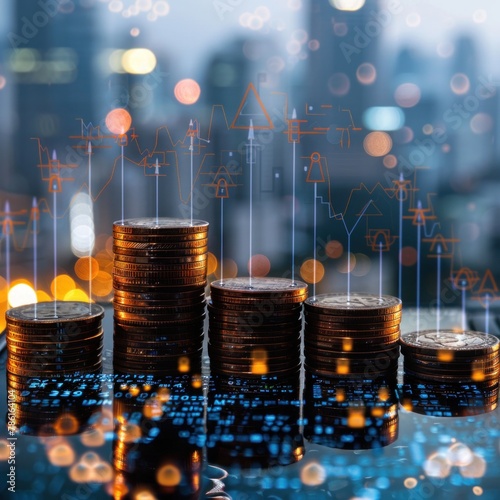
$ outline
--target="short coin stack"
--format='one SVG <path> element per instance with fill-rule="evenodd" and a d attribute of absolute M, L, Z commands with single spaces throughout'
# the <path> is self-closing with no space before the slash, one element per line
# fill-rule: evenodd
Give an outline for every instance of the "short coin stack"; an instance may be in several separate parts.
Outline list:
<path fill-rule="evenodd" d="M 373 379 L 397 370 L 402 304 L 398 298 L 386 295 L 375 295 L 363 293 L 331 293 L 308 298 L 304 304 L 305 318 L 304 343 L 305 369 L 314 374 L 329 377 L 343 377 L 347 375 Z"/>
<path fill-rule="evenodd" d="M 282 278 L 236 278 L 216 281 L 211 284 L 211 301 L 208 306 L 209 316 L 209 340 L 208 349 L 211 373 L 244 376 L 270 376 L 274 375 L 287 376 L 297 373 L 300 369 L 300 346 L 302 319 L 302 303 L 307 297 L 307 287 L 305 283 Z"/>
<path fill-rule="evenodd" d="M 80 302 L 61 302 L 44 302 L 16 307 L 5 312 L 7 326 L 6 335 L 8 355 L 6 367 L 9 385 L 15 388 L 22 388 L 22 381 L 30 377 L 44 378 L 63 377 L 69 375 L 100 372 L 102 364 L 101 356 L 103 345 L 103 337 L 102 320 L 105 312 L 100 305 Z"/>
<path fill-rule="evenodd" d="M 206 271 L 208 251 L 208 223 L 204 221 L 172 218 L 140 218 L 114 222 L 113 229 L 114 264 L 113 269 L 114 303 L 114 366 L 117 371 L 128 373 L 143 373 L 146 369 L 150 373 L 197 372 L 201 371 L 201 357 L 203 342 L 203 327 L 205 315 L 205 301 Z"/>
<path fill-rule="evenodd" d="M 426 330 L 406 334 L 401 337 L 401 351 L 404 356 L 404 374 L 435 382 L 438 381 L 457 384 L 464 384 L 473 383 L 491 386 L 498 385 L 500 371 L 499 356 L 499 339 L 491 334 L 473 331 L 466 331 L 458 332 L 451 330 Z"/>

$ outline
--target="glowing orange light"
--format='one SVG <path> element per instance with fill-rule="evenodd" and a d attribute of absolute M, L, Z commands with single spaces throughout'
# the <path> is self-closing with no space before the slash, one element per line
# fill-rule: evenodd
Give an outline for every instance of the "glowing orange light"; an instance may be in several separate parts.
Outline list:
<path fill-rule="evenodd" d="M 89 302 L 89 297 L 87 293 L 82 290 L 78 289 L 74 289 L 65 294 L 63 298 L 64 301 L 72 301 Z"/>
<path fill-rule="evenodd" d="M 10 455 L 10 448 L 9 444 L 6 439 L 0 439 L 0 461 L 7 461 Z"/>
<path fill-rule="evenodd" d="M 52 281 L 50 287 L 51 292 L 54 297 L 58 300 L 63 300 L 66 294 L 76 288 L 76 284 L 74 280 L 68 274 L 62 274 L 55 277 Z"/>
<path fill-rule="evenodd" d="M 207 264 L 207 276 L 213 274 L 216 270 L 218 265 L 218 261 L 216 257 L 213 253 L 209 252 L 208 251 Z"/>
<path fill-rule="evenodd" d="M 453 351 L 449 350 L 438 350 L 437 356 L 439 361 L 442 362 L 449 362 L 453 361 L 454 357 L 454 355 Z"/>
<path fill-rule="evenodd" d="M 384 402 L 388 400 L 390 397 L 390 390 L 386 387 L 380 387 L 378 393 L 379 400 Z"/>
<path fill-rule="evenodd" d="M 377 131 L 368 133 L 363 142 L 363 146 L 367 154 L 371 156 L 378 157 L 387 155 L 391 151 L 392 147 L 392 140 L 390 136 L 385 132 Z"/>
<path fill-rule="evenodd" d="M 253 277 L 264 277 L 270 272 L 271 266 L 270 260 L 266 256 L 261 254 L 257 254 L 252 256 L 249 263 L 248 268 L 250 273 L 250 268 Z"/>
<path fill-rule="evenodd" d="M 416 487 L 418 483 L 417 479 L 412 477 L 409 477 L 404 480 L 404 486 L 408 489 L 412 489 Z"/>
<path fill-rule="evenodd" d="M 0 278 L 0 302 L 6 302 L 7 300 L 9 287 L 7 281 L 1 275 Z"/>
<path fill-rule="evenodd" d="M 181 80 L 175 85 L 174 90 L 174 94 L 176 99 L 182 104 L 191 105 L 197 102 L 201 94 L 201 90 L 199 84 L 194 80 L 189 78 Z"/>
<path fill-rule="evenodd" d="M 59 417 L 54 425 L 55 432 L 60 435 L 69 435 L 74 434 L 78 432 L 79 425 L 78 421 L 74 415 L 70 414 L 64 414 Z"/>
<path fill-rule="evenodd" d="M 94 279 L 99 271 L 99 265 L 98 261 L 94 258 L 89 256 L 81 257 L 76 261 L 74 268 L 76 276 L 81 279 L 87 281 L 90 279 Z"/>
<path fill-rule="evenodd" d="M 457 95 L 463 95 L 470 91 L 470 81 L 467 75 L 461 73 L 457 73 L 452 76 L 450 83 L 450 87 L 453 93 Z"/>
<path fill-rule="evenodd" d="M 111 293 L 113 288 L 112 277 L 110 273 L 103 271 L 98 271 L 96 278 L 92 280 L 92 291 L 95 296 L 100 297 L 105 297 Z"/>
<path fill-rule="evenodd" d="M 52 465 L 61 467 L 68 466 L 74 463 L 75 457 L 75 453 L 72 447 L 68 444 L 60 444 L 49 449 L 47 455 L 49 460 Z"/>
<path fill-rule="evenodd" d="M 140 439 L 142 435 L 141 429 L 138 425 L 131 423 L 127 422 L 123 422 L 119 427 L 117 434 L 118 440 L 125 443 L 131 443 L 136 441 Z"/>
<path fill-rule="evenodd" d="M 153 419 L 154 418 L 160 418 L 163 414 L 162 402 L 159 398 L 153 397 L 147 400 L 144 405 L 143 410 L 143 415 L 147 418 Z"/>
<path fill-rule="evenodd" d="M 180 470 L 176 466 L 172 464 L 166 464 L 157 470 L 156 477 L 157 483 L 162 486 L 172 487 L 177 485 L 181 482 L 182 478 L 182 474 Z"/>
<path fill-rule="evenodd" d="M 183 356 L 179 358 L 178 363 L 178 371 L 181 373 L 185 373 L 189 372 L 190 368 L 190 360 L 187 356 Z"/>
<path fill-rule="evenodd" d="M 335 397 L 337 402 L 341 403 L 345 401 L 346 397 L 344 389 L 341 388 L 337 388 L 335 392 Z"/>
<path fill-rule="evenodd" d="M 324 277 L 325 271 L 324 267 L 322 263 L 316 260 L 312 259 L 307 259 L 302 265 L 300 269 L 300 274 L 303 280 L 308 283 L 317 283 L 321 281 Z"/>
<path fill-rule="evenodd" d="M 361 428 L 365 427 L 365 421 L 364 410 L 356 409 L 350 409 L 348 419 L 347 418 L 347 423 L 348 427 L 353 428 Z"/>
<path fill-rule="evenodd" d="M 76 483 L 87 483 L 90 479 L 92 472 L 89 466 L 80 462 L 72 466 L 69 472 L 70 479 Z"/>
<path fill-rule="evenodd" d="M 170 391 L 168 388 L 162 387 L 163 388 L 159 388 L 157 392 L 157 396 L 163 403 L 167 402 L 170 398 Z"/>
<path fill-rule="evenodd" d="M 106 126 L 111 133 L 117 135 L 122 135 L 126 133 L 129 129 L 132 123 L 132 118 L 129 112 L 122 108 L 117 108 L 110 111 L 105 118 L 105 122 Z"/>
<path fill-rule="evenodd" d="M 90 482 L 101 483 L 106 483 L 112 480 L 113 476 L 113 469 L 109 463 L 102 461 L 91 469 L 91 477 Z"/>
<path fill-rule="evenodd" d="M 346 375 L 350 373 L 350 366 L 349 361 L 348 359 L 344 359 L 342 360 L 338 359 L 336 365 L 336 373 L 340 375 Z"/>
<path fill-rule="evenodd" d="M 198 389 L 202 387 L 202 380 L 201 375 L 193 375 L 191 380 L 191 384 L 193 388 Z"/>
<path fill-rule="evenodd" d="M 342 342 L 342 350 L 347 352 L 352 351 L 353 347 L 353 339 L 349 338 L 344 338 Z"/>

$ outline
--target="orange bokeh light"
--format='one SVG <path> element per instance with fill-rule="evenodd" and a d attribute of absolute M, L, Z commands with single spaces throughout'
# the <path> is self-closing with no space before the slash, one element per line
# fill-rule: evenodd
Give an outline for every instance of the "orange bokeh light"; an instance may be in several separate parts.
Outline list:
<path fill-rule="evenodd" d="M 58 300 L 64 300 L 64 298 L 68 293 L 76 288 L 76 284 L 74 280 L 68 274 L 62 274 L 55 277 L 52 281 L 50 287 L 51 292 L 54 297 Z"/>
<path fill-rule="evenodd" d="M 74 268 L 76 276 L 81 279 L 87 281 L 96 277 L 99 271 L 99 265 L 98 261 L 94 258 L 89 256 L 78 258 L 75 264 Z"/>
<path fill-rule="evenodd" d="M 264 255 L 260 254 L 256 254 L 251 257 L 248 267 L 250 274 L 250 266 L 251 268 L 251 275 L 254 277 L 264 277 L 270 272 L 271 266 L 270 260 Z"/>
<path fill-rule="evenodd" d="M 118 135 L 122 135 L 126 133 L 129 129 L 132 123 L 132 118 L 129 112 L 123 108 L 117 108 L 110 111 L 107 115 L 105 121 L 106 126 L 111 133 Z"/>
<path fill-rule="evenodd" d="M 197 102 L 201 94 L 201 90 L 199 84 L 194 80 L 189 78 L 181 80 L 175 85 L 174 90 L 174 94 L 176 99 L 182 104 L 191 105 Z"/>
<path fill-rule="evenodd" d="M 216 270 L 218 266 L 218 261 L 216 257 L 213 253 L 209 252 L 208 251 L 207 264 L 207 276 L 211 275 L 211 274 L 215 273 Z"/>
<path fill-rule="evenodd" d="M 300 269 L 300 274 L 303 280 L 308 283 L 316 283 L 320 282 L 323 278 L 325 273 L 325 269 L 322 263 L 316 260 L 312 259 L 307 259 L 302 265 Z"/>

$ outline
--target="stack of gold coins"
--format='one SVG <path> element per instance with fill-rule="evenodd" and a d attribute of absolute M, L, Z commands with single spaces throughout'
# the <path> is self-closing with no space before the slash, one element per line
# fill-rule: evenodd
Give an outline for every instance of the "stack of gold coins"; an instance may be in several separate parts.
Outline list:
<path fill-rule="evenodd" d="M 246 376 L 279 375 L 283 376 L 296 373 L 300 368 L 300 349 L 302 318 L 302 303 L 307 297 L 307 287 L 305 283 L 282 278 L 236 278 L 211 282 L 211 300 L 208 305 L 209 317 L 209 338 L 208 351 L 210 358 L 210 369 L 212 373 Z"/>
<path fill-rule="evenodd" d="M 100 372 L 102 365 L 103 331 L 102 327 L 103 309 L 100 305 L 78 302 L 43 302 L 16 307 L 6 312 L 7 368 L 8 383 L 11 387 L 22 388 L 23 381 L 30 377 L 63 377 L 70 375 Z"/>
<path fill-rule="evenodd" d="M 491 334 L 473 331 L 433 330 L 426 330 L 406 334 L 401 337 L 401 351 L 404 356 L 404 368 L 405 374 L 425 380 L 436 381 L 458 384 L 465 384 L 472 383 L 488 385 L 498 385 L 500 372 L 499 355 L 499 339 Z"/>
<path fill-rule="evenodd" d="M 399 299 L 391 296 L 362 293 L 331 293 L 308 298 L 304 304 L 305 318 L 304 344 L 305 368 L 315 374 L 333 377 L 349 375 L 372 379 L 397 370 L 399 354 L 399 345 L 402 304 Z"/>
<path fill-rule="evenodd" d="M 169 218 L 141 218 L 114 222 L 113 229 L 114 264 L 113 269 L 114 303 L 114 366 L 117 371 L 132 373 L 200 372 L 205 310 L 205 294 L 208 247 L 208 223 L 204 221 Z"/>
<path fill-rule="evenodd" d="M 335 378 L 318 376 L 306 371 L 303 401 L 304 437 L 314 443 L 332 448 L 345 449 L 370 449 L 384 447 L 394 442 L 398 436 L 399 422 L 396 372 L 385 378 L 379 378 L 375 381 L 349 377 Z"/>

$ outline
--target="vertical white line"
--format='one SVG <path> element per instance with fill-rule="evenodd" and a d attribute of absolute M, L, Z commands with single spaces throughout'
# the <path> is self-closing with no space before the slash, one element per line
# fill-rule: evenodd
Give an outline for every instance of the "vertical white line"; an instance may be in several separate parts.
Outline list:
<path fill-rule="evenodd" d="M 53 247 L 54 253 L 53 259 L 54 281 L 54 316 L 57 316 L 57 255 L 57 193 L 55 189 L 53 192 Z"/>
<path fill-rule="evenodd" d="M 313 213 L 313 297 L 317 296 L 316 295 L 316 259 L 317 247 L 316 243 L 317 237 L 317 209 L 316 205 L 317 189 L 317 182 L 314 182 L 314 190 Z"/>
<path fill-rule="evenodd" d="M 295 174 L 296 166 L 296 141 L 293 141 L 293 158 L 292 181 L 292 256 L 291 271 L 292 283 L 295 283 L 295 221 L 296 199 L 296 172 Z"/>
<path fill-rule="evenodd" d="M 220 218 L 220 230 L 221 234 L 220 239 L 220 255 L 221 277 L 221 283 L 223 283 L 224 279 L 224 273 L 223 275 L 224 266 L 223 268 L 224 250 L 224 206 L 223 208 L 224 202 L 224 198 L 221 197 L 221 206 L 220 211 L 221 209 Z"/>

